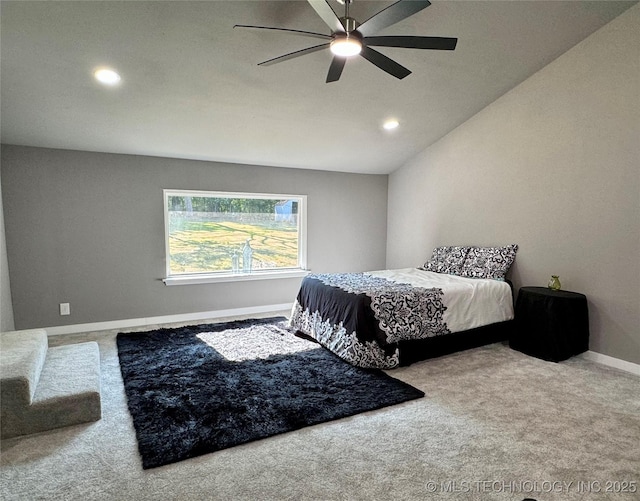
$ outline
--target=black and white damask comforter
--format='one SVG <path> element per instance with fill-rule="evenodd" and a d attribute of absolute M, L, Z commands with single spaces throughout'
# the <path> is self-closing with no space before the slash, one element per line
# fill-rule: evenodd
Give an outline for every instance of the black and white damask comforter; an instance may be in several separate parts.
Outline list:
<path fill-rule="evenodd" d="M 513 305 L 511 289 L 508 283 L 490 279 L 471 279 L 412 268 L 402 269 L 350 274 L 318 274 L 305 277 L 293 307 L 290 325 L 313 338 L 348 362 L 361 367 L 391 369 L 400 364 L 398 342 L 440 336 L 513 319 Z"/>

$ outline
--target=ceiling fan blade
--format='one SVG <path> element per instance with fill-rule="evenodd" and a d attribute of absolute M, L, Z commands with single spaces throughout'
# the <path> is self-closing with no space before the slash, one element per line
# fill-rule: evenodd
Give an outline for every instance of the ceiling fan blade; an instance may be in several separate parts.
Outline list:
<path fill-rule="evenodd" d="M 331 63 L 328 73 L 327 77 L 326 82 L 327 83 L 338 81 L 340 77 L 346 62 L 346 58 L 342 57 L 334 56 Z"/>
<path fill-rule="evenodd" d="M 258 26 L 246 25 L 242 25 L 238 24 L 233 26 L 236 28 L 247 28 L 254 29 L 269 30 L 280 31 L 292 34 L 316 38 L 325 39 L 329 39 L 333 38 L 329 35 L 318 33 L 292 29 L 273 27 Z"/>
<path fill-rule="evenodd" d="M 329 27 L 334 32 L 344 32 L 345 28 L 340 20 L 338 16 L 330 5 L 326 0 L 307 0 L 310 5 Z"/>
<path fill-rule="evenodd" d="M 409 36 L 375 36 L 373 37 L 365 37 L 363 41 L 368 45 L 373 46 L 397 47 L 408 48 L 446 50 L 454 50 L 457 43 L 457 38 L 441 37 Z"/>
<path fill-rule="evenodd" d="M 328 43 L 319 45 L 300 50 L 290 53 L 271 59 L 270 59 L 257 64 L 266 66 L 277 63 L 292 59 L 297 57 L 315 52 L 329 47 L 331 45 Z"/>
<path fill-rule="evenodd" d="M 411 71 L 379 52 L 367 46 L 363 46 L 360 55 L 384 71 L 397 78 L 402 79 L 411 74 Z"/>
<path fill-rule="evenodd" d="M 358 27 L 358 31 L 365 37 L 378 32 L 422 10 L 432 4 L 427 0 L 401 0 L 380 11 L 364 22 Z"/>

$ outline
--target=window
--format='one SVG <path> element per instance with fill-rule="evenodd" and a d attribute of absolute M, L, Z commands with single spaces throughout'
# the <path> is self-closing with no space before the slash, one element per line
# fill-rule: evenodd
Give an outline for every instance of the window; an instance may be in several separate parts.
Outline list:
<path fill-rule="evenodd" d="M 166 258 L 166 284 L 175 284 L 298 276 L 304 272 L 306 265 L 306 197 L 298 195 L 262 194 L 164 190 Z"/>

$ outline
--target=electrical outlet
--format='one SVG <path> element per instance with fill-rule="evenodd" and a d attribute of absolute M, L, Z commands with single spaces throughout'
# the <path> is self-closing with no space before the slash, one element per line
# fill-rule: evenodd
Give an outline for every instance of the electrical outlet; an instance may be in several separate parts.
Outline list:
<path fill-rule="evenodd" d="M 70 315 L 70 303 L 60 303 L 59 307 L 60 311 L 60 315 Z"/>

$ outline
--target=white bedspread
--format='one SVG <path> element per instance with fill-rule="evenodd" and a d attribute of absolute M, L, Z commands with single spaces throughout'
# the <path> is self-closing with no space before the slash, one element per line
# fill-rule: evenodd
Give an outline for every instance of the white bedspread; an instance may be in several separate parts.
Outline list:
<path fill-rule="evenodd" d="M 366 274 L 400 283 L 406 283 L 416 287 L 431 288 L 440 288 L 444 293 L 443 301 L 446 309 L 442 317 L 451 332 L 458 332 L 499 322 L 510 320 L 514 318 L 513 302 L 511 287 L 505 282 L 489 279 L 474 279 L 420 270 L 416 268 L 373 271 Z"/>

